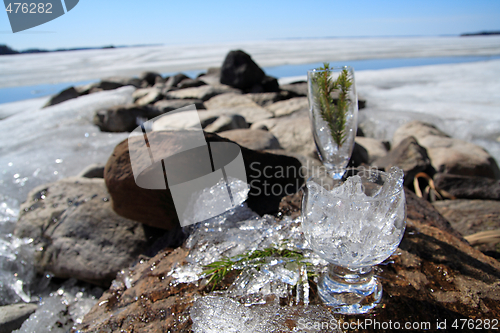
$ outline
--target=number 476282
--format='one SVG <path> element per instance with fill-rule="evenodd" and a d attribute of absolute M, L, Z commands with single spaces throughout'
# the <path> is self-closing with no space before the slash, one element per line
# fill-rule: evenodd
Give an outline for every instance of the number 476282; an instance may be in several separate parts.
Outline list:
<path fill-rule="evenodd" d="M 45 3 L 47 4 L 41 3 L 9 3 L 9 4 L 6 8 L 6 10 L 9 14 L 13 12 L 18 13 L 20 9 L 22 13 L 30 13 L 34 14 L 39 13 L 52 13 L 52 4 L 50 3 Z M 12 4 L 13 6 L 14 4 L 15 10 L 14 11 Z"/>

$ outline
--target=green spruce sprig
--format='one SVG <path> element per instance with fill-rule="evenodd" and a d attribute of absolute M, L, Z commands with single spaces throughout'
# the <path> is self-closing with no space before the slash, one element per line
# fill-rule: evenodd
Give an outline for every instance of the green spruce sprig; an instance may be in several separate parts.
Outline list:
<path fill-rule="evenodd" d="M 346 120 L 348 111 L 351 101 L 348 96 L 349 91 L 352 86 L 352 81 L 346 68 L 343 68 L 338 78 L 334 81 L 331 77 L 331 71 L 332 69 L 328 63 L 324 63 L 322 67 L 318 68 L 319 72 L 316 73 L 315 78 L 318 89 L 317 99 L 320 107 L 320 113 L 323 120 L 327 123 L 334 141 L 338 145 L 339 149 L 346 140 Z M 335 103 L 332 93 L 339 89 L 338 101 Z"/>
<path fill-rule="evenodd" d="M 246 263 L 250 263 L 256 266 L 258 266 L 265 263 L 265 258 L 272 257 L 280 257 L 294 259 L 306 265 L 310 265 L 310 262 L 302 262 L 305 258 L 302 253 L 294 250 L 280 249 L 273 247 L 265 248 L 267 249 L 250 251 L 230 258 L 226 257 L 205 266 L 203 273 L 206 276 L 212 275 L 211 276 L 207 284 L 213 283 L 212 292 L 220 282 L 234 269 L 236 264 Z M 308 272 L 308 277 L 313 275 Z"/>

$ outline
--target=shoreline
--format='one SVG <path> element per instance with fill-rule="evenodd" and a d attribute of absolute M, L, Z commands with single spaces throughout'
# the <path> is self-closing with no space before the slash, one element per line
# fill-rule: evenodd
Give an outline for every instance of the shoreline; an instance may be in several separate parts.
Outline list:
<path fill-rule="evenodd" d="M 120 49 L 92 50 L 3 56 L 0 60 L 0 88 L 65 82 L 70 81 L 75 82 L 113 76 L 134 76 L 143 71 L 152 70 L 163 73 L 184 71 L 205 70 L 210 67 L 218 67 L 229 50 L 241 49 L 250 54 L 256 63 L 262 68 L 285 65 L 294 65 L 328 61 L 349 61 L 375 59 L 440 57 L 455 56 L 487 56 L 500 55 L 500 36 L 492 36 L 469 38 L 464 38 L 458 37 L 370 37 L 292 40 L 276 40 L 215 44 L 155 46 Z"/>

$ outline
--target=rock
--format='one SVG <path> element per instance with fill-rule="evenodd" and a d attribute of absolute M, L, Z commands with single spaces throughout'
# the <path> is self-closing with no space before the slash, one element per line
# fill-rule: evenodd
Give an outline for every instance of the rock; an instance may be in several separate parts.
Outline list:
<path fill-rule="evenodd" d="M 180 73 L 173 76 L 169 77 L 165 84 L 165 89 L 167 90 L 173 87 L 177 87 L 178 84 L 182 81 L 186 79 L 189 79 L 189 77 L 181 73 Z M 164 92 L 166 92 L 165 90 Z"/>
<path fill-rule="evenodd" d="M 361 146 L 367 151 L 368 155 L 368 164 L 371 164 L 378 159 L 383 157 L 387 155 L 388 151 L 386 145 L 381 141 L 376 139 L 365 137 L 361 137 L 357 136 L 354 141 Z"/>
<path fill-rule="evenodd" d="M 188 78 L 183 80 L 176 86 L 181 89 L 193 87 L 197 87 L 202 86 L 207 84 L 201 80 Z"/>
<path fill-rule="evenodd" d="M 133 86 L 137 88 L 141 87 L 141 79 L 132 77 L 125 77 L 117 76 L 115 77 L 110 77 L 103 79 L 98 87 L 104 90 L 109 90 L 116 89 L 122 86 L 132 85 Z"/>
<path fill-rule="evenodd" d="M 471 199 L 500 200 L 500 181 L 489 178 L 481 177 L 474 177 L 454 175 L 439 173 L 437 173 L 434 177 L 435 186 L 439 189 L 444 190 L 458 198 Z"/>
<path fill-rule="evenodd" d="M 204 128 L 205 131 L 208 132 L 217 133 L 231 130 L 244 129 L 249 127 L 244 117 L 237 115 L 221 115 L 215 121 Z"/>
<path fill-rule="evenodd" d="M 144 106 L 149 104 L 153 104 L 158 101 L 162 99 L 164 97 L 162 93 L 159 89 L 154 88 L 150 91 L 144 96 L 135 101 L 135 104 L 139 106 Z"/>
<path fill-rule="evenodd" d="M 265 107 L 270 105 L 276 102 L 289 99 L 295 97 L 297 97 L 296 94 L 287 91 L 281 90 L 283 91 L 275 92 L 252 93 L 244 94 L 251 99 L 260 106 Z"/>
<path fill-rule="evenodd" d="M 281 90 L 288 91 L 295 93 L 298 96 L 307 96 L 308 94 L 308 86 L 306 81 L 299 81 L 301 82 L 297 82 L 289 84 L 281 85 Z"/>
<path fill-rule="evenodd" d="M 116 146 L 106 165 L 104 177 L 110 194 L 112 198 L 113 208 L 117 213 L 127 218 L 155 227 L 169 230 L 176 227 L 179 223 L 171 195 L 169 190 L 152 190 L 140 188 L 136 185 L 130 163 L 129 144 L 134 146 L 141 145 L 144 139 L 140 137 L 132 137 Z M 300 162 L 293 158 L 285 156 L 263 153 L 240 147 L 245 165 L 247 180 L 251 187 L 247 204 L 255 211 L 260 214 L 277 212 L 279 203 L 282 197 L 286 195 L 283 191 L 276 190 L 271 194 L 269 189 L 274 186 L 278 189 L 296 190 L 302 185 L 302 179 L 295 175 L 287 177 L 266 177 L 284 168 L 300 168 Z M 186 136 L 194 132 L 188 131 L 184 132 L 182 137 L 177 131 L 161 131 L 149 133 L 148 139 L 159 143 L 157 149 L 166 155 L 163 156 L 172 156 L 176 154 L 176 149 L 182 146 L 179 140 L 185 140 Z M 181 167 L 185 168 L 195 166 L 199 154 L 193 153 L 186 153 L 182 159 L 176 162 L 183 163 Z M 212 133 L 205 133 L 205 139 L 209 142 L 231 142 Z M 144 172 L 150 172 L 154 166 Z M 267 172 L 262 172 L 265 167 Z"/>
<path fill-rule="evenodd" d="M 157 101 L 154 105 L 154 108 L 157 109 L 160 114 L 161 114 L 181 108 L 190 105 L 194 104 L 197 110 L 201 110 L 206 108 L 205 107 L 203 101 L 198 99 L 184 99 L 180 100 L 161 100 Z"/>
<path fill-rule="evenodd" d="M 262 82 L 265 77 L 265 73 L 252 59 L 248 54 L 240 50 L 230 51 L 227 55 L 222 65 L 220 79 L 220 83 L 228 85 L 242 90 L 249 89 L 253 86 Z"/>
<path fill-rule="evenodd" d="M 13 304 L 4 306 L 0 306 L 0 333 L 9 333 L 21 327 L 23 323 L 31 314 L 35 312 L 39 305 L 33 304 L 23 304 Z"/>
<path fill-rule="evenodd" d="M 124 86 L 131 85 L 137 88 L 141 88 L 141 80 L 137 78 L 121 77 L 111 77 L 101 80 L 103 81 L 88 84 L 86 85 L 76 87 L 76 89 L 80 95 L 80 96 L 89 94 L 94 92 L 106 90 L 113 90 Z"/>
<path fill-rule="evenodd" d="M 92 179 L 72 177 L 38 187 L 30 192 L 26 202 L 21 205 L 19 219 L 15 227 L 15 236 L 33 238 L 35 247 L 43 249 L 35 254 L 36 268 L 39 273 L 52 272 L 57 278 L 73 278 L 104 286 L 108 285 L 115 276 L 117 272 L 131 264 L 146 248 L 147 240 L 142 225 L 117 215 L 111 208 L 110 196 L 102 179 Z"/>
<path fill-rule="evenodd" d="M 77 90 L 73 87 L 70 87 L 66 89 L 57 94 L 50 98 L 44 106 L 44 108 L 47 107 L 55 105 L 66 101 L 72 99 L 79 97 L 80 95 Z"/>
<path fill-rule="evenodd" d="M 293 83 L 289 84 L 281 85 L 281 90 L 291 92 L 295 94 L 297 95 L 295 96 L 308 96 L 308 89 L 307 82 L 303 81 Z M 366 107 L 366 102 L 365 98 L 358 94 L 358 109 L 362 109 Z"/>
<path fill-rule="evenodd" d="M 500 263 L 476 250 L 463 241 L 439 226 L 437 219 L 443 219 L 430 204 L 410 194 L 410 198 L 407 202 L 409 212 L 406 233 L 396 253 L 380 267 L 377 273 L 383 286 L 382 302 L 371 314 L 357 315 L 344 315 L 336 314 L 335 318 L 344 323 L 366 323 L 368 318 L 373 323 L 369 327 L 365 326 L 359 331 L 380 332 L 379 327 L 374 327 L 373 322 L 391 324 L 399 323 L 403 327 L 404 323 L 429 323 L 429 330 L 433 331 L 437 324 L 445 321 L 448 329 L 456 322 L 460 325 L 462 319 L 473 318 L 475 323 L 486 319 L 490 322 L 500 316 L 499 293 Z M 189 311 L 195 299 L 209 292 L 200 282 L 176 283 L 171 272 L 177 267 L 185 264 L 188 251 L 182 247 L 173 251 L 168 249 L 149 260 L 135 266 L 129 278 L 129 288 L 119 279 L 115 287 L 104 293 L 97 305 L 92 308 L 78 328 L 81 333 L 127 330 L 150 332 L 175 331 L 189 332 L 192 328 Z M 321 305 L 315 284 L 311 283 L 310 305 Z M 286 198 L 295 209 L 300 208 L 300 195 Z M 233 280 L 229 278 L 221 285 L 226 286 Z"/>
<path fill-rule="evenodd" d="M 358 167 L 364 165 L 369 165 L 369 155 L 367 150 L 362 146 L 355 142 L 354 145 L 352 154 L 348 164 L 348 167 Z"/>
<path fill-rule="evenodd" d="M 135 91 L 134 92 L 132 95 L 134 102 L 149 94 L 151 92 L 158 89 L 153 87 L 150 87 L 146 88 L 140 88 Z"/>
<path fill-rule="evenodd" d="M 107 110 L 101 110 L 96 112 L 93 120 L 95 125 L 99 127 L 102 132 L 129 132 L 135 129 L 140 123 L 153 118 L 159 115 L 159 111 L 154 108 L 147 105 L 143 106 L 133 105 L 117 106 L 113 107 Z"/>
<path fill-rule="evenodd" d="M 397 145 L 403 139 L 409 136 L 414 136 L 420 145 L 426 149 L 433 166 L 437 172 L 469 176 L 476 176 L 500 179 L 500 170 L 497 164 L 491 155 L 486 152 L 483 148 L 471 143 L 462 140 L 451 138 L 447 135 L 432 125 L 418 121 L 412 121 L 398 128 L 394 134 L 393 139 L 393 145 Z"/>
<path fill-rule="evenodd" d="M 248 92 L 253 93 L 275 92 L 279 92 L 280 90 L 279 84 L 277 79 L 274 77 L 268 76 L 266 75 L 260 83 L 254 85 L 250 88 L 245 90 Z"/>
<path fill-rule="evenodd" d="M 93 164 L 88 166 L 77 175 L 77 177 L 90 178 L 104 178 L 104 165 L 102 164 Z"/>
<path fill-rule="evenodd" d="M 310 121 L 308 115 L 303 115 L 295 117 L 284 117 L 277 119 L 269 119 L 253 123 L 250 128 L 255 129 L 265 125 L 273 135 L 277 138 L 281 145 L 286 151 L 298 153 L 307 156 L 312 157 L 316 156 L 316 149 L 312 135 Z"/>
<path fill-rule="evenodd" d="M 460 199 L 454 200 L 437 201 L 433 203 L 434 207 L 451 223 L 452 227 L 465 236 L 475 234 L 480 232 L 498 230 L 500 229 L 500 201 L 486 200 L 471 200 Z M 500 246 L 493 242 L 493 243 L 474 246 L 484 252 L 489 251 L 496 252 L 500 252 Z"/>
<path fill-rule="evenodd" d="M 303 111 L 307 112 L 309 105 L 307 97 L 296 97 L 286 100 L 277 102 L 266 107 L 266 110 L 270 111 L 276 117 L 280 117 L 288 115 L 298 111 Z"/>
<path fill-rule="evenodd" d="M 374 161 L 372 164 L 379 168 L 383 168 L 387 171 L 393 166 L 397 166 L 403 170 L 405 175 L 404 180 L 405 186 L 410 186 L 413 184 L 413 180 L 416 174 L 420 172 L 425 172 L 432 175 L 431 164 L 429 158 L 425 149 L 419 145 L 414 137 L 408 137 L 401 142 L 386 155 Z"/>
<path fill-rule="evenodd" d="M 215 109 L 225 108 L 240 107 L 249 107 L 256 108 L 261 107 L 250 98 L 246 95 L 235 93 L 224 93 L 211 98 L 204 103 L 208 110 Z"/>
<path fill-rule="evenodd" d="M 258 122 L 262 120 L 271 118 L 272 114 L 263 108 L 258 106 L 256 107 L 247 107 L 243 106 L 241 107 L 231 107 L 211 109 L 206 111 L 200 112 L 200 118 L 202 122 L 206 119 L 217 117 L 221 115 L 226 115 L 237 114 L 243 116 L 248 123 L 253 123 Z"/>
<path fill-rule="evenodd" d="M 142 72 L 139 78 L 142 81 L 146 81 L 149 86 L 154 86 L 157 81 L 158 77 L 160 80 L 160 81 L 164 81 L 163 80 L 162 76 L 158 73 L 154 72 Z"/>
<path fill-rule="evenodd" d="M 281 147 L 276 137 L 267 131 L 246 129 L 235 129 L 233 130 L 226 131 L 219 133 L 219 136 L 223 137 L 235 142 L 241 146 L 254 150 L 281 149 Z"/>
<path fill-rule="evenodd" d="M 220 85 L 220 78 L 221 68 L 217 67 L 210 67 L 212 68 L 208 68 L 207 73 L 199 75 L 198 79 L 210 85 Z"/>
<path fill-rule="evenodd" d="M 433 203 L 434 207 L 451 223 L 452 227 L 465 236 L 473 234 L 482 231 L 494 230 L 500 228 L 500 201 L 488 200 L 474 200 L 458 199 L 456 200 L 451 200 L 437 201 Z"/>
<path fill-rule="evenodd" d="M 209 85 L 203 86 L 183 89 L 172 91 L 166 92 L 166 99 L 198 99 L 206 101 L 215 96 L 221 94 L 230 92 L 235 93 L 242 93 L 238 90 L 224 85 L 213 86 Z"/>

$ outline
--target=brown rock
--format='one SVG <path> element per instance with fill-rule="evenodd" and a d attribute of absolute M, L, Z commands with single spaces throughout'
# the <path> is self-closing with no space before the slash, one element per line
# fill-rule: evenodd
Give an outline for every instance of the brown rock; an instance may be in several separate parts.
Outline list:
<path fill-rule="evenodd" d="M 397 166 L 403 170 L 405 174 L 405 179 L 404 181 L 406 186 L 410 186 L 413 182 L 414 177 L 417 173 L 427 171 L 428 173 L 432 173 L 430 170 L 430 161 L 425 148 L 421 147 L 413 137 L 409 137 L 405 139 L 394 148 L 385 156 L 378 159 L 372 163 L 374 166 L 388 170 L 393 166 Z"/>
<path fill-rule="evenodd" d="M 206 101 L 215 96 L 221 94 L 230 92 L 235 93 L 240 93 L 240 91 L 234 88 L 224 85 L 213 86 L 211 85 L 204 85 L 204 86 L 188 88 L 172 91 L 170 91 L 165 94 L 167 99 L 198 99 Z"/>
<path fill-rule="evenodd" d="M 500 263 L 476 250 L 446 231 L 439 228 L 440 222 L 433 219 L 443 219 L 429 204 L 414 197 L 407 202 L 409 212 L 406 233 L 398 250 L 384 265 L 380 265 L 378 271 L 383 288 L 383 297 L 380 305 L 372 313 L 364 315 L 335 315 L 336 319 L 356 325 L 358 321 L 364 323 L 366 319 L 380 323 L 399 323 L 402 327 L 407 323 L 429 323 L 429 331 L 435 331 L 437 323 L 446 320 L 448 329 L 455 321 L 460 325 L 461 319 L 490 320 L 500 317 L 500 288 L 498 282 L 500 278 Z M 175 284 L 171 273 L 174 268 L 182 265 L 187 254 L 185 249 L 165 250 L 155 257 L 136 266 L 131 275 L 130 288 L 126 287 L 122 280 L 117 280 L 116 287 L 106 292 L 92 309 L 78 328 L 84 333 L 88 332 L 129 330 L 149 332 L 176 331 L 181 332 L 189 332 L 192 324 L 188 310 L 196 296 L 210 292 L 197 283 Z M 315 284 L 311 283 L 311 304 L 321 304 L 316 292 Z M 374 325 L 358 330 L 365 332 L 381 332 Z M 298 196 L 290 199 L 295 204 L 300 200 Z M 419 214 L 410 213 L 417 210 Z M 419 208 L 414 209 L 416 202 Z"/>
<path fill-rule="evenodd" d="M 178 225 L 178 220 L 171 194 L 169 190 L 151 190 L 138 187 L 135 182 L 130 162 L 129 145 L 141 145 L 143 137 L 134 137 L 129 140 L 125 140 L 118 145 L 106 164 L 104 177 L 113 203 L 113 209 L 119 214 L 130 219 L 152 226 L 169 230 Z M 247 180 L 251 187 L 247 204 L 255 211 L 260 214 L 277 212 L 281 198 L 290 192 L 294 193 L 300 186 L 303 180 L 296 173 L 279 178 L 267 176 L 289 168 L 300 169 L 300 162 L 291 157 L 262 153 L 241 147 L 242 154 L 245 165 Z M 163 152 L 167 156 L 174 156 L 181 145 L 178 141 L 182 139 L 178 132 L 159 131 L 149 134 L 148 139 L 159 143 L 158 150 Z M 197 154 L 188 154 L 177 162 L 182 164 L 184 168 L 196 165 Z M 205 139 L 209 142 L 231 142 L 212 133 L 205 133 Z M 145 172 L 153 172 L 154 167 L 150 166 Z M 269 190 L 274 186 L 277 190 L 273 193 Z M 265 167 L 267 172 L 262 172 Z M 149 156 L 145 159 L 149 162 Z"/>
<path fill-rule="evenodd" d="M 205 132 L 219 133 L 232 130 L 242 129 L 246 129 L 249 127 L 247 122 L 246 122 L 245 118 L 237 114 L 231 115 L 223 115 L 219 116 L 216 120 L 204 128 Z"/>
<path fill-rule="evenodd" d="M 365 137 L 356 136 L 355 142 L 361 146 L 367 151 L 368 155 L 368 164 L 374 163 L 377 159 L 382 158 L 387 155 L 388 151 L 386 145 L 381 141 L 376 139 Z"/>

